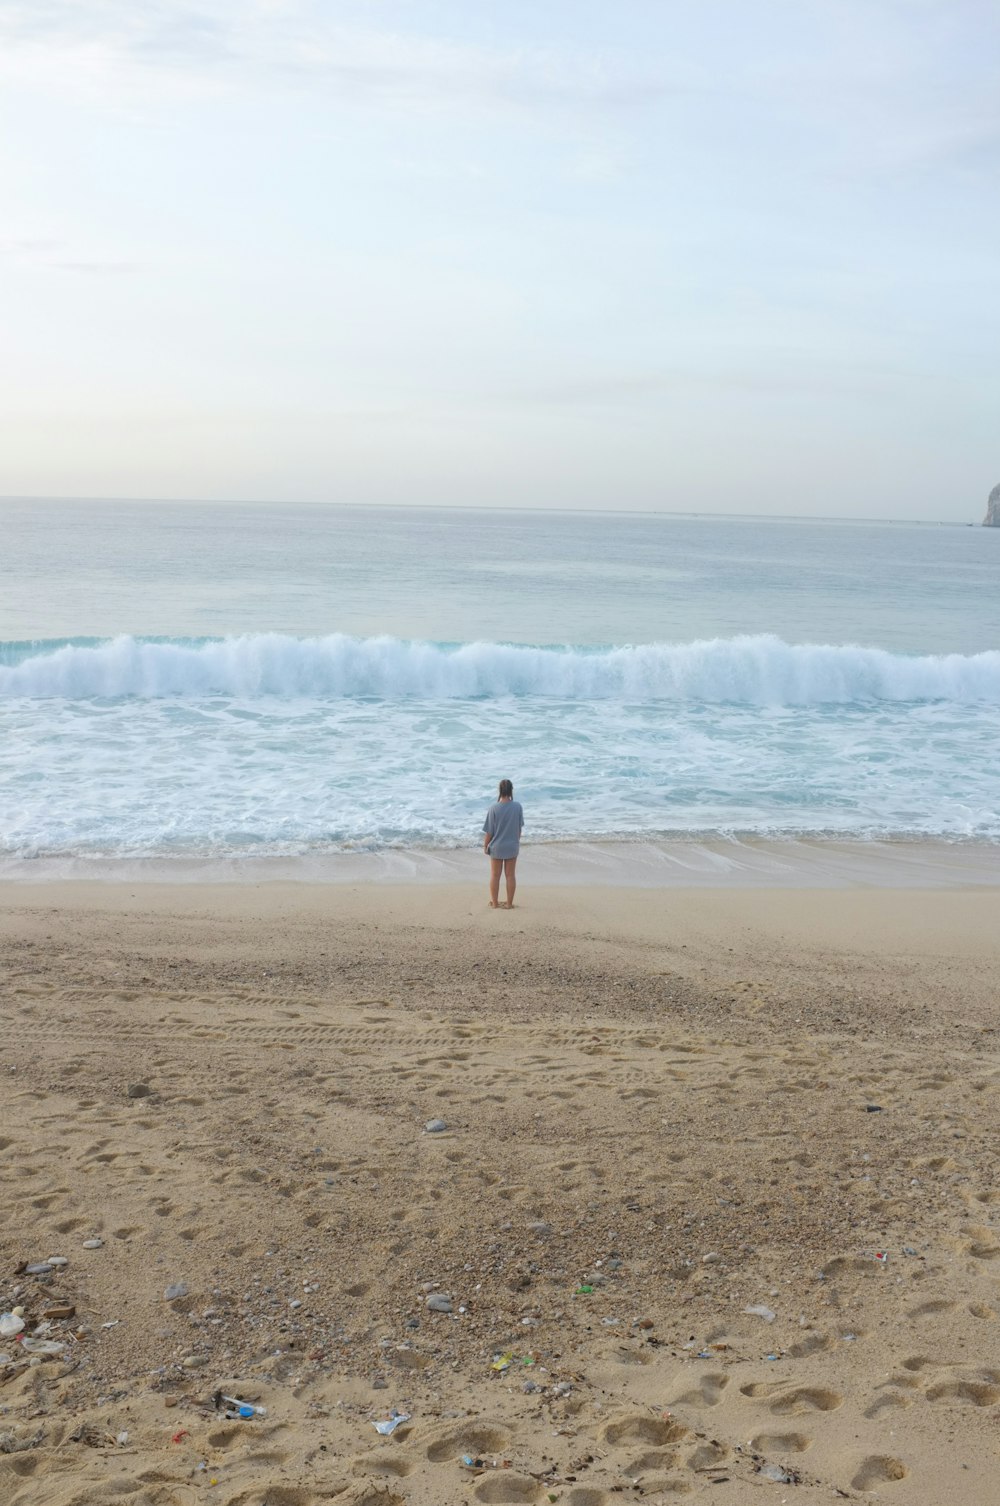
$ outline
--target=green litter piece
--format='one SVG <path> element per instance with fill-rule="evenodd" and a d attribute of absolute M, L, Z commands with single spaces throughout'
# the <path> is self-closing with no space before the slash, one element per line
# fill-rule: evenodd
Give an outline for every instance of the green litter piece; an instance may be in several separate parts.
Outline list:
<path fill-rule="evenodd" d="M 584 1284 L 584 1285 L 579 1286 L 574 1295 L 588 1295 L 593 1294 L 594 1289 L 592 1285 L 588 1285 Z"/>

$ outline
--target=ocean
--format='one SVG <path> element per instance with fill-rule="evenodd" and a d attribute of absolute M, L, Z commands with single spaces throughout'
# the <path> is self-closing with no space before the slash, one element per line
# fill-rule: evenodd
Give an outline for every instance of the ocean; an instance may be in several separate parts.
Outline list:
<path fill-rule="evenodd" d="M 474 849 L 499 777 L 513 779 L 531 843 L 816 837 L 1000 842 L 1000 531 L 953 526 L 668 515 L 201 504 L 0 501 L 0 867 L 10 874 L 49 859 L 99 867 L 110 860 L 286 858 L 377 851 Z"/>

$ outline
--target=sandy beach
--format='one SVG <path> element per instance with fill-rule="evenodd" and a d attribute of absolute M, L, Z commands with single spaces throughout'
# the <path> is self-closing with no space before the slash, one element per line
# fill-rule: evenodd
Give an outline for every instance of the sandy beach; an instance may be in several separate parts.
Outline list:
<path fill-rule="evenodd" d="M 531 884 L 526 866 L 515 912 L 489 913 L 481 882 L 0 885 L 4 1216 L 0 1238 L 0 1306 L 23 1306 L 29 1334 L 44 1320 L 61 1353 L 29 1357 L 13 1337 L 0 1342 L 0 1499 L 8 1506 L 193 1506 L 279 1506 L 555 1502 L 576 1506 L 685 1496 L 720 1504 L 884 1499 L 908 1506 L 996 1502 L 1000 1395 L 1000 1182 L 997 1175 L 997 886 L 724 887 Z M 229 1420 L 212 1401 L 218 1391 L 266 1407 L 266 1416 Z M 20 1268 L 55 1256 L 68 1262 L 31 1275 Z M 407 1413 L 388 1437 L 372 1423 Z"/>

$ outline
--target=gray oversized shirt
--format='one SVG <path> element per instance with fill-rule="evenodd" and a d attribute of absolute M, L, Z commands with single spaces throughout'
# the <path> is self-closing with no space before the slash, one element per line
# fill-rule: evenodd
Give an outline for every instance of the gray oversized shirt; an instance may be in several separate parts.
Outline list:
<path fill-rule="evenodd" d="M 487 851 L 491 857 L 502 859 L 514 858 L 518 855 L 520 834 L 523 827 L 523 811 L 520 802 L 512 800 L 504 802 L 498 801 L 490 807 L 482 830 L 492 838 Z"/>

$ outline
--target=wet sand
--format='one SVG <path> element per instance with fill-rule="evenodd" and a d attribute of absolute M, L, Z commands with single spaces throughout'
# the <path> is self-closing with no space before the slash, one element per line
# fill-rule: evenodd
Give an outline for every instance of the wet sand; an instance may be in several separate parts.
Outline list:
<path fill-rule="evenodd" d="M 0 1235 L 0 1303 L 25 1305 L 30 1330 L 60 1300 L 76 1308 L 48 1331 L 66 1350 L 32 1365 L 12 1339 L 0 1344 L 0 1499 L 11 1505 L 288 1506 L 560 1501 L 575 1506 L 681 1497 L 723 1503 L 881 1499 L 912 1506 L 998 1500 L 996 1426 L 1000 1402 L 1000 1181 L 996 1165 L 1000 890 L 981 880 L 936 887 L 533 886 L 526 863 L 516 911 L 488 912 L 481 883 L 8 884 L 0 887 L 4 1218 Z M 218 1387 L 267 1406 L 266 1418 L 227 1421 L 211 1405 Z M 412 1417 L 384 1439 L 371 1424 L 397 1408 Z M 53 1254 L 69 1263 L 37 1277 L 16 1270 Z"/>

